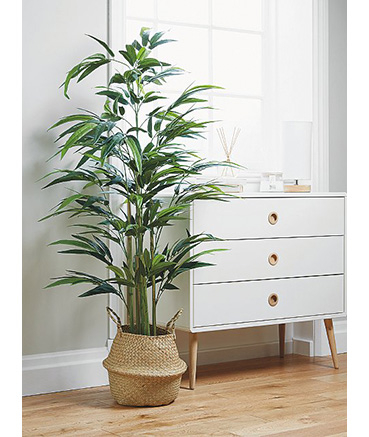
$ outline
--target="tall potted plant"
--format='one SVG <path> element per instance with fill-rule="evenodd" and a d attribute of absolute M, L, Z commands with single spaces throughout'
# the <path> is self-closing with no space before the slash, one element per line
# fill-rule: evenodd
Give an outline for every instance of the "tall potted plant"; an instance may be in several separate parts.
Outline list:
<path fill-rule="evenodd" d="M 60 184 L 74 183 L 72 195 L 62 199 L 47 218 L 63 214 L 82 219 L 72 225 L 77 229 L 70 239 L 57 240 L 51 244 L 69 246 L 60 253 L 90 256 L 104 263 L 107 269 L 107 276 L 102 278 L 90 273 L 72 270 L 54 280 L 48 287 L 63 285 L 89 284 L 90 288 L 79 296 L 84 297 L 110 293 L 119 296 L 127 310 L 128 324 L 122 327 L 119 317 L 109 308 L 109 313 L 118 325 L 117 335 L 104 366 L 108 369 L 112 395 L 119 403 L 129 405 L 162 405 L 173 401 L 178 395 L 179 383 L 187 365 L 179 359 L 173 335 L 174 319 L 166 329 L 157 326 L 157 305 L 164 291 L 178 289 L 173 282 L 178 275 L 193 269 L 211 265 L 199 260 L 202 254 L 214 251 L 191 252 L 202 243 L 216 238 L 208 234 L 185 235 L 182 239 L 160 246 L 163 229 L 182 217 L 193 201 L 199 199 L 224 200 L 224 191 L 214 183 L 196 180 L 203 170 L 220 164 L 205 161 L 183 145 L 183 139 L 199 139 L 210 122 L 197 120 L 194 116 L 197 111 L 206 108 L 206 99 L 198 97 L 200 93 L 216 87 L 209 85 L 188 86 L 171 104 L 164 105 L 166 97 L 160 94 L 160 88 L 168 78 L 182 73 L 181 69 L 152 57 L 150 51 L 171 41 L 163 38 L 163 32 L 151 33 L 148 28 L 142 28 L 139 39 L 128 45 L 116 55 L 106 43 L 92 36 L 108 53 L 94 53 L 69 70 L 64 83 L 64 93 L 67 99 L 70 82 L 75 79 L 79 82 L 106 63 L 118 68 L 110 74 L 108 86 L 98 87 L 97 95 L 107 97 L 101 116 L 86 110 L 64 117 L 54 124 L 52 128 L 70 124 L 57 138 L 60 144 L 55 155 L 61 159 L 73 152 L 80 156 L 75 167 L 56 170 L 48 175 L 51 180 L 44 188 Z M 114 259 L 111 246 L 118 246 L 124 261 Z M 168 203 L 163 203 L 160 197 L 164 190 L 170 191 Z M 147 109 L 152 102 L 160 103 L 154 108 Z"/>

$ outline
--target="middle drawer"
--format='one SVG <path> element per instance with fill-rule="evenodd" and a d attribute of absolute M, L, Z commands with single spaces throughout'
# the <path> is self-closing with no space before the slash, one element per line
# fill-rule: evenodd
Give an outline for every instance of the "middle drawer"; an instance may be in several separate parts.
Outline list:
<path fill-rule="evenodd" d="M 202 245 L 200 251 L 220 248 L 228 250 L 205 255 L 200 260 L 212 263 L 217 265 L 196 269 L 194 271 L 194 284 L 277 278 L 334 274 L 344 273 L 344 238 L 340 236 L 331 236 L 329 237 L 288 238 L 245 240 L 237 240 L 210 242 Z"/>

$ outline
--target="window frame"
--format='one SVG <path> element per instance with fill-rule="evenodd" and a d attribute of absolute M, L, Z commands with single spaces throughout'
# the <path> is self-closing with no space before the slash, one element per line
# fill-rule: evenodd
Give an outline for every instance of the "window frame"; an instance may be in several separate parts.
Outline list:
<path fill-rule="evenodd" d="M 265 0 L 261 0 L 261 30 L 250 30 L 213 25 L 213 4 L 212 0 L 208 0 L 208 10 L 209 12 L 207 24 L 196 24 L 186 21 L 164 20 L 159 18 L 158 4 L 158 0 L 153 0 L 154 6 L 154 16 L 149 16 L 129 15 L 126 10 L 125 2 L 122 2 L 120 14 L 123 18 L 119 25 L 122 29 L 120 30 L 121 40 L 125 45 L 127 42 L 125 27 L 121 24 L 127 22 L 127 20 L 153 23 L 154 32 L 160 30 L 164 27 L 173 26 L 206 29 L 208 33 L 208 70 L 209 84 L 214 84 L 213 71 L 213 31 L 216 30 L 260 36 L 261 42 L 261 70 L 262 74 L 261 81 L 261 92 L 253 94 L 247 93 L 236 93 L 223 90 L 221 92 L 211 91 L 207 94 L 210 106 L 214 106 L 214 98 L 217 97 L 245 100 L 256 100 L 260 102 L 261 108 L 260 107 L 261 115 L 260 119 L 261 127 L 261 146 L 268 145 L 267 150 L 263 150 L 264 156 L 270 156 L 270 141 L 263 141 L 264 123 L 269 121 L 264 114 L 266 100 L 271 101 L 271 99 L 265 96 L 265 89 L 269 89 L 269 86 L 265 86 L 264 81 L 266 77 L 265 70 L 266 63 L 264 54 L 266 45 L 268 42 L 266 28 L 269 24 L 267 19 L 265 19 L 265 15 L 269 13 L 269 2 Z M 211 159 L 218 140 L 215 130 L 212 128 L 207 132 L 208 144 L 208 158 Z M 177 93 L 181 91 L 180 89 L 167 87 L 166 90 L 169 93 Z M 253 172 L 258 178 L 262 169 L 258 169 Z M 216 118 L 214 114 L 210 112 L 210 120 Z M 270 70 L 270 65 L 267 66 Z"/>

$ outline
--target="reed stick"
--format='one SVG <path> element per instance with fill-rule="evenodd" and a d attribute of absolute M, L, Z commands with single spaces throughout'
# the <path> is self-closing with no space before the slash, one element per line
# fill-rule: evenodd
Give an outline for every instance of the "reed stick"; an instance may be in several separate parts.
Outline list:
<path fill-rule="evenodd" d="M 236 143 L 241 130 L 242 129 L 238 128 L 234 127 L 233 131 L 230 145 L 229 146 L 226 138 L 225 133 L 225 132 L 223 127 L 217 129 L 217 132 L 226 157 L 226 162 L 231 162 L 231 155 Z M 234 173 L 233 168 L 232 168 L 227 167 L 223 169 L 222 176 L 227 176 L 229 171 L 231 176 L 235 177 Z"/>

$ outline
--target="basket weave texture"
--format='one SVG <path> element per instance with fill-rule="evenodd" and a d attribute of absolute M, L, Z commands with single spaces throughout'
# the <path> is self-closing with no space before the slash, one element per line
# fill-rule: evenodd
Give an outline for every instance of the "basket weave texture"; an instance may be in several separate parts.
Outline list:
<path fill-rule="evenodd" d="M 158 328 L 158 336 L 148 336 L 128 333 L 129 327 L 121 324 L 118 316 L 114 313 L 116 318 L 115 322 L 118 328 L 109 355 L 103 362 L 103 366 L 108 370 L 110 390 L 113 397 L 120 405 L 139 406 L 156 406 L 169 404 L 175 400 L 178 395 L 182 375 L 187 369 L 186 363 L 180 359 L 175 340 L 174 329 L 167 325 L 167 328 Z M 108 310 L 110 316 L 112 311 Z"/>

